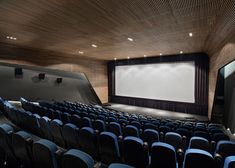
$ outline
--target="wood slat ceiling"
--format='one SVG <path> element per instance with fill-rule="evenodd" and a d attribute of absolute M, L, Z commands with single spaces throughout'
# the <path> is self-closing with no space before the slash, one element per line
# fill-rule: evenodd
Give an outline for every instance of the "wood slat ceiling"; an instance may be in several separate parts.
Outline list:
<path fill-rule="evenodd" d="M 114 58 L 138 57 L 159 55 L 159 53 L 168 54 L 178 54 L 182 49 L 185 53 L 200 52 L 209 52 L 213 50 L 213 44 L 223 40 L 219 37 L 214 40 L 214 34 L 224 25 L 228 26 L 226 19 L 228 15 L 227 8 L 232 15 L 233 11 L 234 0 L 26 0 L 22 1 L 18 0 L 0 0 L 0 42 L 5 43 L 9 43 L 21 47 L 27 47 L 53 51 L 67 54 L 71 54 L 75 57 L 79 55 L 78 51 L 85 52 L 82 56 L 105 60 L 111 60 Z M 17 38 L 17 40 L 11 40 L 6 38 L 6 36 L 12 36 Z M 128 37 L 134 38 L 133 43 L 127 40 Z M 97 48 L 91 47 L 91 44 L 97 44 Z M 193 37 L 189 37 L 189 32 L 193 32 Z M 234 21 L 229 23 L 234 26 Z"/>

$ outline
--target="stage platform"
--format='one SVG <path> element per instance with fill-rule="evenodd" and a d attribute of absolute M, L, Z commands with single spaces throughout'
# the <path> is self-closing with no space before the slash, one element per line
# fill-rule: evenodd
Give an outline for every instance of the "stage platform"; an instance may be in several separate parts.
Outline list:
<path fill-rule="evenodd" d="M 112 109 L 116 110 L 130 113 L 146 115 L 158 118 L 164 118 L 173 119 L 184 120 L 202 122 L 208 122 L 208 118 L 207 116 L 203 116 L 191 114 L 183 113 L 179 112 L 169 111 L 157 109 L 148 108 L 144 107 L 133 106 L 121 104 L 111 103 L 108 104 L 111 106 L 106 106 L 106 108 Z"/>

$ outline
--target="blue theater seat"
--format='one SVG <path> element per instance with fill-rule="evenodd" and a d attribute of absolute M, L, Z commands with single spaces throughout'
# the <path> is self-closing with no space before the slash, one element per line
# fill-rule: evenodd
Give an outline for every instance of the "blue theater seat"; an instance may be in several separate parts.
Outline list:
<path fill-rule="evenodd" d="M 174 147 L 168 144 L 160 142 L 156 142 L 152 144 L 150 152 L 151 157 L 151 161 L 150 168 L 157 168 L 155 167 L 164 168 L 177 168 L 178 166 L 177 162 L 176 153 Z"/>
<path fill-rule="evenodd" d="M 63 147 L 64 145 L 64 140 L 62 134 L 62 128 L 63 124 L 62 121 L 58 120 L 59 119 L 55 119 L 50 122 L 51 130 L 52 135 L 55 143 Z"/>
<path fill-rule="evenodd" d="M 78 128 L 82 128 L 82 120 L 80 116 L 78 115 L 74 115 L 76 114 L 72 115 L 70 119 L 72 124 L 76 125 Z"/>
<path fill-rule="evenodd" d="M 226 157 L 224 164 L 224 167 L 222 168 L 235 168 L 235 156 L 229 156 L 230 157 Z"/>
<path fill-rule="evenodd" d="M 115 162 L 119 162 L 120 160 L 120 155 L 118 141 L 117 137 L 114 133 L 108 132 L 102 132 L 99 137 L 99 146 L 100 158 L 102 163 L 109 164 Z"/>
<path fill-rule="evenodd" d="M 90 118 L 86 117 L 83 117 L 82 120 L 82 127 L 92 127 L 92 123 Z"/>
<path fill-rule="evenodd" d="M 14 153 L 17 158 L 17 159 L 24 168 L 29 168 L 33 166 L 32 163 L 32 148 L 33 142 L 32 135 L 24 131 L 19 131 L 15 133 L 13 133 L 12 138 L 12 146 L 14 150 Z"/>
<path fill-rule="evenodd" d="M 157 131 L 153 129 L 145 129 L 143 133 L 143 140 L 148 143 L 148 146 L 151 147 L 151 145 L 155 142 L 159 142 L 159 135 L 158 131 Z"/>
<path fill-rule="evenodd" d="M 109 123 L 109 131 L 113 133 L 117 136 L 121 136 L 122 134 L 122 130 L 120 124 L 116 122 L 113 122 Z"/>
<path fill-rule="evenodd" d="M 190 149 L 194 148 L 195 149 L 199 149 L 204 150 L 210 152 L 210 144 L 208 140 L 204 138 L 200 137 L 195 137 L 197 136 L 193 137 L 190 139 L 189 146 Z"/>
<path fill-rule="evenodd" d="M 183 166 L 183 168 L 215 168 L 215 164 L 214 159 L 210 153 L 206 151 L 198 149 L 190 149 L 186 150 Z"/>
<path fill-rule="evenodd" d="M 79 128 L 75 125 L 70 123 L 68 123 L 64 125 L 62 129 L 62 134 L 65 144 L 66 147 L 69 148 L 77 148 L 79 147 L 78 142 L 78 132 Z"/>
<path fill-rule="evenodd" d="M 93 127 L 94 129 L 99 131 L 99 133 L 105 131 L 106 129 L 105 122 L 102 120 L 97 119 L 97 121 L 96 119 L 93 123 Z"/>
<path fill-rule="evenodd" d="M 94 166 L 94 161 L 92 157 L 86 153 L 76 149 L 69 149 L 62 157 L 62 168 L 93 168 Z"/>
<path fill-rule="evenodd" d="M 124 132 L 123 130 L 124 134 L 124 137 L 129 136 L 133 136 L 138 138 L 139 136 L 139 129 L 136 127 L 132 125 L 126 125 L 128 126 L 124 127 Z"/>
<path fill-rule="evenodd" d="M 84 127 L 80 129 L 79 132 L 78 140 L 79 144 L 81 150 L 87 153 L 93 157 L 95 159 L 99 158 L 98 157 L 97 141 L 94 129 L 89 127 Z"/>
<path fill-rule="evenodd" d="M 176 152 L 178 149 L 182 149 L 183 143 L 182 136 L 180 134 L 173 132 L 167 132 L 165 135 L 165 143 L 167 143 L 171 145 L 175 148 Z"/>
<path fill-rule="evenodd" d="M 214 156 L 218 155 L 219 153 L 220 158 L 222 161 L 222 166 L 223 164 L 223 163 L 226 157 L 235 155 L 235 142 L 224 140 L 218 142 L 216 147 Z"/>
<path fill-rule="evenodd" d="M 145 168 L 148 164 L 149 163 L 148 152 L 147 148 L 145 147 L 143 141 L 140 139 L 136 137 L 130 136 L 128 136 L 124 138 L 123 145 L 123 155 L 125 163 L 126 163 L 129 165 L 133 166 L 137 168 Z"/>
<path fill-rule="evenodd" d="M 43 139 L 38 140 L 40 141 L 34 142 L 33 147 L 34 166 L 36 168 L 59 168 L 58 163 L 56 157 L 56 153 L 58 150 L 57 146 L 53 142 Z"/>
<path fill-rule="evenodd" d="M 53 141 L 53 137 L 51 132 L 50 119 L 48 117 L 44 116 L 45 117 L 41 117 L 39 120 L 40 127 L 41 131 L 41 136 L 46 139 L 48 139 Z"/>

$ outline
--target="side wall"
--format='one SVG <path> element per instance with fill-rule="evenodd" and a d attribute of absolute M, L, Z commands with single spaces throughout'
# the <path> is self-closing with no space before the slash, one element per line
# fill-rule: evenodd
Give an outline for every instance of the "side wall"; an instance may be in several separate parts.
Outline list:
<path fill-rule="evenodd" d="M 36 49 L 21 48 L 10 45 L 0 43 L 0 62 L 11 63 L 16 64 L 36 66 L 41 66 L 47 68 L 63 70 L 71 72 L 82 72 L 86 75 L 101 101 L 103 103 L 108 102 L 108 92 L 107 71 L 107 62 L 98 60 L 84 58 L 79 56 L 75 58 L 69 55 L 64 55 L 60 53 L 56 53 L 47 51 L 36 50 Z"/>

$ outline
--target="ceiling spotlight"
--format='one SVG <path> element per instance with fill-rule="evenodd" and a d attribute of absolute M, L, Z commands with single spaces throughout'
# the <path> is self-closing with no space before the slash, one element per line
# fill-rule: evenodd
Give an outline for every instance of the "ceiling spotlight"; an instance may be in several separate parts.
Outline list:
<path fill-rule="evenodd" d="M 114 58 L 114 60 L 117 60 L 117 58 Z"/>
<path fill-rule="evenodd" d="M 8 36 L 5 38 L 10 39 L 10 37 Z"/>
<path fill-rule="evenodd" d="M 127 40 L 131 41 L 135 41 L 131 38 L 127 38 Z"/>
<path fill-rule="evenodd" d="M 162 56 L 162 53 L 158 54 L 161 56 Z"/>
<path fill-rule="evenodd" d="M 183 54 L 183 51 L 180 51 L 180 54 Z"/>
<path fill-rule="evenodd" d="M 144 57 L 147 57 L 147 55 L 144 55 Z"/>
<path fill-rule="evenodd" d="M 127 59 L 130 59 L 130 57 L 127 57 Z"/>
<path fill-rule="evenodd" d="M 189 33 L 189 36 L 192 37 L 193 35 L 193 33 Z"/>
<path fill-rule="evenodd" d="M 90 45 L 95 48 L 99 47 L 98 46 L 94 44 Z"/>
<path fill-rule="evenodd" d="M 84 54 L 84 52 L 82 51 L 78 51 L 79 54 Z"/>
<path fill-rule="evenodd" d="M 13 37 L 10 37 L 11 40 L 13 40 Z"/>
<path fill-rule="evenodd" d="M 15 38 L 14 36 L 13 40 L 17 40 L 16 36 Z"/>

